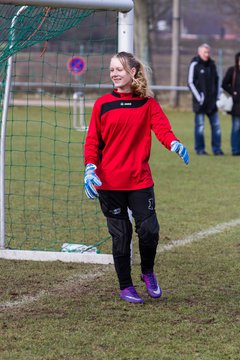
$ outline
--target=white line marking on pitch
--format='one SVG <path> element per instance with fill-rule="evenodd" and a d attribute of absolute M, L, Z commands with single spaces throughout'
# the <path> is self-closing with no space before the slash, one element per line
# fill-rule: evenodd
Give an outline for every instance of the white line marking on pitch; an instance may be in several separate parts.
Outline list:
<path fill-rule="evenodd" d="M 171 241 L 169 244 L 164 245 L 160 245 L 159 248 L 158 252 L 163 252 L 172 250 L 174 248 L 187 245 L 199 240 L 206 238 L 209 236 L 217 234 L 222 232 L 226 230 L 227 229 L 240 225 L 240 219 L 236 219 L 228 222 L 222 223 L 199 232 L 197 232 L 183 239 Z"/>
<path fill-rule="evenodd" d="M 222 232 L 227 229 L 235 227 L 240 225 L 240 219 L 236 219 L 228 222 L 222 223 L 199 232 L 197 232 L 183 239 L 171 241 L 169 244 L 159 246 L 158 252 L 163 252 L 172 250 L 174 248 L 187 245 L 199 240 L 206 238 L 209 236 L 217 234 Z M 23 296 L 20 300 L 12 301 L 14 302 L 8 301 L 9 302 L 0 303 L 0 309 L 14 308 L 14 307 L 26 305 L 30 303 L 38 300 L 44 296 L 51 293 L 43 290 L 34 296 Z M 103 275 L 107 271 L 101 271 L 103 272 L 85 274 L 75 277 L 75 280 L 82 281 L 86 280 L 90 280 Z M 70 279 L 66 280 L 66 284 L 67 283 Z M 73 277 L 71 280 L 74 281 Z M 59 285 L 54 288 L 56 289 Z"/>
<path fill-rule="evenodd" d="M 18 300 L 8 301 L 1 303 L 0 304 L 0 309 L 7 309 L 22 306 L 27 305 L 40 299 L 46 295 L 50 295 L 51 291 L 41 290 L 39 293 L 34 296 L 29 296 L 25 295 L 21 297 Z M 66 285 L 67 283 L 66 288 L 73 283 L 77 283 L 81 284 L 82 282 L 92 280 L 101 276 L 107 271 L 106 270 L 96 273 L 90 273 L 77 275 L 77 274 L 72 277 L 65 280 L 64 282 Z M 52 288 L 52 293 L 56 290 L 57 290 L 62 288 L 60 284 L 57 284 L 56 286 Z M 62 286 L 64 286 L 63 283 Z"/>

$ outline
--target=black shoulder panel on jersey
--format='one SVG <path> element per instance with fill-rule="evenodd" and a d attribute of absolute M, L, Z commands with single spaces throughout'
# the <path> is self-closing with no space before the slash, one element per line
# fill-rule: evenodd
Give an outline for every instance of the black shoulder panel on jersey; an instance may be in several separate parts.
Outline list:
<path fill-rule="evenodd" d="M 120 100 L 106 103 L 102 105 L 100 116 L 101 116 L 107 112 L 115 109 L 128 108 L 137 108 L 143 106 L 148 100 L 148 98 L 146 98 L 142 100 Z"/>

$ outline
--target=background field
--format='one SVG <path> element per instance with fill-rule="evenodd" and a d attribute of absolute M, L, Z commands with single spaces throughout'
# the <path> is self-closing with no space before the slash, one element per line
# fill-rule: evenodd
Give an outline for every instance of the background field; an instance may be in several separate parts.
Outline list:
<path fill-rule="evenodd" d="M 157 211 L 161 227 L 160 251 L 157 256 L 155 269 L 163 289 L 163 299 L 155 301 L 147 296 L 143 285 L 139 279 L 139 260 L 136 236 L 134 239 L 134 253 L 133 278 L 139 292 L 145 300 L 144 306 L 128 304 L 118 298 L 118 285 L 113 267 L 81 264 L 23 262 L 0 260 L 0 351 L 2 360 L 29 359 L 43 360 L 52 359 L 83 360 L 94 359 L 171 359 L 238 360 L 240 356 L 239 345 L 240 325 L 239 248 L 240 250 L 239 226 L 228 228 L 218 234 L 210 234 L 191 244 L 166 251 L 161 246 L 169 244 L 174 240 L 181 240 L 189 236 L 235 219 L 239 220 L 239 158 L 231 156 L 229 140 L 231 123 L 229 116 L 221 116 L 224 157 L 211 156 L 209 123 L 206 119 L 206 140 L 209 156 L 197 157 L 193 150 L 193 117 L 191 112 L 170 111 L 166 110 L 176 134 L 187 146 L 190 152 L 190 164 L 187 168 L 176 155 L 167 151 L 153 138 L 151 163 L 155 184 Z"/>

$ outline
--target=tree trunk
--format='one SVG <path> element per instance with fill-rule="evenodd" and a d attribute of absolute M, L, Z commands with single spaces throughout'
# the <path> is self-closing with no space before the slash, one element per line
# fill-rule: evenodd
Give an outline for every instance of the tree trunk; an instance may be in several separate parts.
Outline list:
<path fill-rule="evenodd" d="M 148 35 L 148 5 L 146 0 L 136 0 L 134 3 L 134 45 L 135 51 L 134 51 L 136 56 L 145 63 L 149 63 L 149 58 Z"/>
<path fill-rule="evenodd" d="M 175 87 L 179 85 L 179 58 L 180 60 L 179 52 L 179 48 L 180 26 L 180 0 L 173 0 L 173 13 L 172 34 L 172 51 L 171 72 L 171 86 Z M 178 90 L 172 90 L 171 93 L 171 97 L 170 102 L 173 107 L 177 107 L 179 102 Z"/>

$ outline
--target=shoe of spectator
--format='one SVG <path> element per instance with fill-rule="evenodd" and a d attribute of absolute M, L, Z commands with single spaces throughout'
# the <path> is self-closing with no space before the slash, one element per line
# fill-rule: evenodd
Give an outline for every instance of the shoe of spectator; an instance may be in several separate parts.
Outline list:
<path fill-rule="evenodd" d="M 197 151 L 196 154 L 199 155 L 208 155 L 208 153 L 204 150 L 202 151 Z"/>
<path fill-rule="evenodd" d="M 221 150 L 218 152 L 214 153 L 215 156 L 223 156 L 224 154 L 222 150 Z"/>

